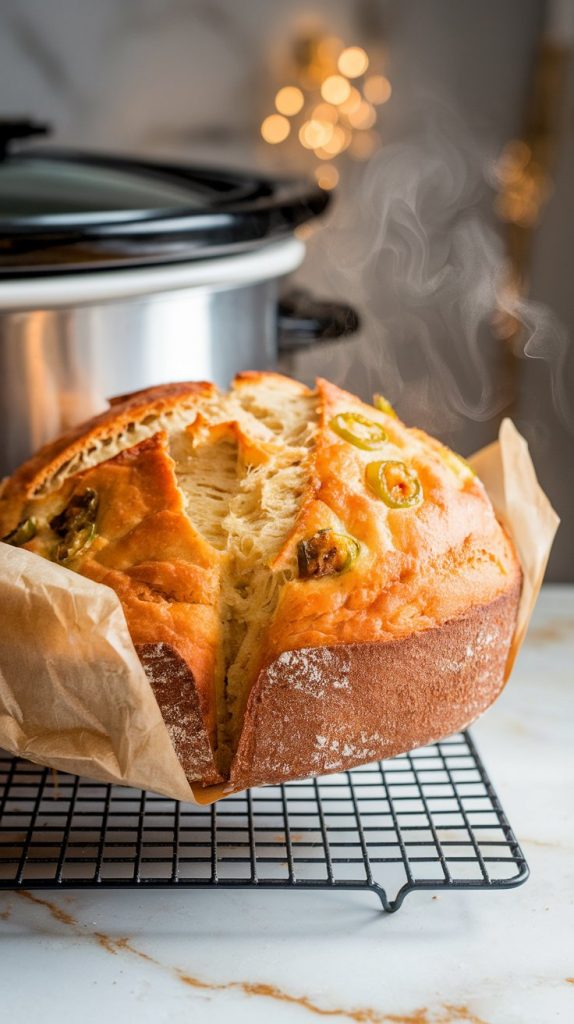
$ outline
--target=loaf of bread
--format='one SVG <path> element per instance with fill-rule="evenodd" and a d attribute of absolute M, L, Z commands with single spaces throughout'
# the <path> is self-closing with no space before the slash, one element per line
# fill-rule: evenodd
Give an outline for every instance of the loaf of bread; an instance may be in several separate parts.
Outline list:
<path fill-rule="evenodd" d="M 463 460 L 421 431 L 405 427 L 381 397 L 371 406 L 322 379 L 311 389 L 274 373 L 245 373 L 223 394 L 207 382 L 164 385 L 114 399 L 109 410 L 45 447 L 11 476 L 0 497 L 0 537 L 114 589 L 121 601 L 132 640 L 148 676 L 175 749 L 190 782 L 206 785 L 227 780 L 233 788 L 336 771 L 414 748 L 466 726 L 494 700 L 502 686 L 521 588 L 521 571 L 510 540 L 497 520 L 482 484 Z"/>

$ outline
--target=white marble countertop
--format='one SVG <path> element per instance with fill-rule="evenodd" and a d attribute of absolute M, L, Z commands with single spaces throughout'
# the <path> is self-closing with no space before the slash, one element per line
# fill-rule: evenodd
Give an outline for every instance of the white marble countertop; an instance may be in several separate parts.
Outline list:
<path fill-rule="evenodd" d="M 381 913 L 376 896 L 351 892 L 175 892 L 0 893 L 0 1018 L 11 1024 L 26 1024 L 40 1018 L 44 1024 L 96 1024 L 123 1021 L 215 1024 L 232 1016 L 235 1024 L 266 1022 L 310 1022 L 321 1017 L 365 1024 L 535 1024 L 574 1020 L 574 743 L 574 586 L 544 588 L 529 635 L 508 687 L 494 708 L 473 729 L 480 751 L 531 866 L 532 878 L 520 889 L 498 892 L 414 893 L 394 916 Z"/>

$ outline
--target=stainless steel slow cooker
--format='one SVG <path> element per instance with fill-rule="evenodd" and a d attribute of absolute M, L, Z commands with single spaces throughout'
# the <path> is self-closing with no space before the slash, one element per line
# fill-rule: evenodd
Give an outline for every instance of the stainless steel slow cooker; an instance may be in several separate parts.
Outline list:
<path fill-rule="evenodd" d="M 209 379 L 224 387 L 238 370 L 274 368 L 280 350 L 352 333 L 359 320 L 346 305 L 316 302 L 302 292 L 279 299 L 279 282 L 302 262 L 305 250 L 294 229 L 325 210 L 330 196 L 309 182 L 277 180 L 233 172 L 34 147 L 15 152 L 14 139 L 37 132 L 33 123 L 0 123 L 0 475 L 9 472 L 36 448 L 76 422 L 105 408 L 109 397 L 170 380 Z"/>

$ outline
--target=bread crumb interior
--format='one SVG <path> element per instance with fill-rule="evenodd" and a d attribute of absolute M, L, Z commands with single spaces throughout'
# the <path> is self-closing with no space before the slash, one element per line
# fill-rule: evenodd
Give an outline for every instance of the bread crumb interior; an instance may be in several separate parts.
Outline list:
<path fill-rule="evenodd" d="M 223 436 L 215 429 L 213 443 L 195 444 L 176 434 L 170 447 L 188 516 L 200 534 L 222 554 L 220 613 L 221 625 L 220 659 L 215 683 L 218 714 L 218 769 L 226 776 L 241 733 L 247 700 L 260 667 L 260 656 L 265 630 L 274 612 L 282 585 L 295 576 L 295 564 L 275 570 L 270 566 L 293 528 L 308 481 L 310 457 L 317 431 L 317 396 L 298 385 L 285 393 L 285 383 L 255 382 L 241 385 L 231 393 L 227 409 L 231 425 L 239 427 L 238 437 Z"/>
<path fill-rule="evenodd" d="M 214 684 L 217 725 L 216 761 L 222 774 L 227 775 L 240 736 L 248 697 L 259 671 L 265 631 L 276 608 L 282 586 L 296 575 L 296 563 L 271 567 L 293 528 L 310 478 L 310 464 L 318 428 L 318 394 L 286 377 L 255 376 L 251 379 L 239 379 L 229 392 L 196 396 L 176 407 L 128 424 L 114 434 L 97 439 L 70 458 L 35 492 L 34 499 L 48 517 L 60 509 L 65 483 L 78 473 L 113 457 L 161 431 L 166 434 L 184 510 L 192 526 L 215 553 L 220 569 L 220 635 Z"/>

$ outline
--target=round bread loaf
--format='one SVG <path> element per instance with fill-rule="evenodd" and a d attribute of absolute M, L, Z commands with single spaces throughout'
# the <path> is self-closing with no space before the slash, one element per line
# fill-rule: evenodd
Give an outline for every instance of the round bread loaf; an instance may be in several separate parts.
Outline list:
<path fill-rule="evenodd" d="M 311 389 L 274 373 L 245 373 L 223 394 L 207 382 L 165 385 L 113 399 L 109 410 L 45 447 L 9 478 L 0 499 L 0 537 L 113 588 L 122 603 L 131 637 L 151 683 L 175 749 L 190 782 L 206 785 L 226 780 L 235 788 L 344 769 L 433 741 L 469 724 L 501 691 L 517 610 L 522 576 L 511 542 L 497 520 L 482 484 L 463 460 L 423 432 L 405 427 L 382 398 L 372 407 L 322 379 Z"/>

